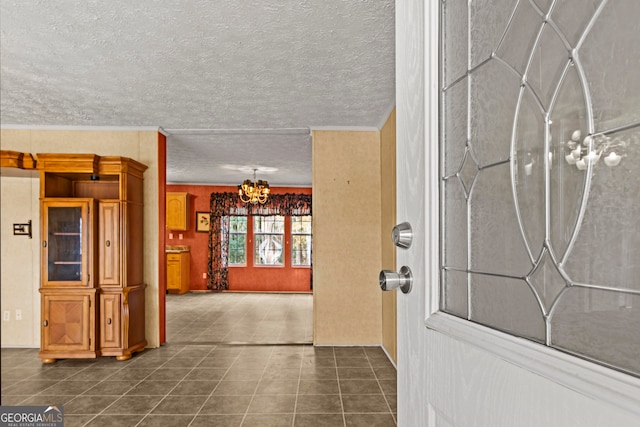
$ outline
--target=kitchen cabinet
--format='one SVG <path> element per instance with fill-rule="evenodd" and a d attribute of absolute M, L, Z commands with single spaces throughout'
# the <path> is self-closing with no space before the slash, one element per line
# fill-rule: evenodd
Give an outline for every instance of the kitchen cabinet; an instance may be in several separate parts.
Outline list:
<path fill-rule="evenodd" d="M 166 228 L 169 230 L 186 231 L 189 227 L 189 204 L 190 194 L 183 192 L 168 192 L 166 195 Z"/>
<path fill-rule="evenodd" d="M 167 253 L 167 292 L 172 293 L 183 294 L 189 291 L 190 285 L 189 283 L 190 279 L 190 252 L 180 252 L 178 253 Z"/>

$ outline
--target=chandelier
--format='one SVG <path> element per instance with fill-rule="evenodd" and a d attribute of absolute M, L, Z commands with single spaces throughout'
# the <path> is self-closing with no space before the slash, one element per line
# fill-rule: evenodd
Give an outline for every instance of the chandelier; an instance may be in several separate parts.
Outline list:
<path fill-rule="evenodd" d="M 258 203 L 263 204 L 267 201 L 270 190 L 268 182 L 261 180 L 256 180 L 256 173 L 257 169 L 253 169 L 253 181 L 247 179 L 240 185 L 238 185 L 238 195 L 242 202 L 247 203 L 256 204 Z"/>

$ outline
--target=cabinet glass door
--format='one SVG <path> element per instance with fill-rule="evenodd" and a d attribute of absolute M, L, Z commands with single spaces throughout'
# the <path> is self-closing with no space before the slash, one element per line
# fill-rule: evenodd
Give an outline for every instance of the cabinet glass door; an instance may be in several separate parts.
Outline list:
<path fill-rule="evenodd" d="M 48 252 L 47 262 L 48 264 L 48 281 L 81 281 L 83 265 L 82 259 L 83 225 L 82 207 L 49 207 L 47 224 L 48 234 L 47 238 Z"/>
<path fill-rule="evenodd" d="M 43 243 L 43 258 L 47 262 L 42 266 L 46 269 L 43 273 L 44 286 L 82 286 L 88 283 L 87 257 L 88 227 L 88 212 L 89 204 L 85 202 L 64 202 L 46 202 L 44 206 L 44 235 L 46 239 Z"/>

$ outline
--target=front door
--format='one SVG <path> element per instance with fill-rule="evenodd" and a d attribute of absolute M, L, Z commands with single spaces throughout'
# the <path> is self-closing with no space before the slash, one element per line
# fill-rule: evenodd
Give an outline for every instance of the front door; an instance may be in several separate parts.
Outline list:
<path fill-rule="evenodd" d="M 517 5 L 540 10 L 556 3 L 577 9 L 575 15 L 605 7 L 638 9 L 634 0 L 592 0 L 576 3 L 545 0 L 501 0 L 441 1 L 404 0 L 396 3 L 397 196 L 397 221 L 412 224 L 414 237 L 410 249 L 397 249 L 397 265 L 411 267 L 414 279 L 413 288 L 408 294 L 398 293 L 398 425 L 406 427 L 435 426 L 625 426 L 640 425 L 640 387 L 637 378 L 615 372 L 540 346 L 533 345 L 457 318 L 439 313 L 439 161 L 438 140 L 439 134 L 440 6 L 460 11 L 458 25 L 469 25 L 468 10 L 480 11 L 486 21 L 498 26 L 492 19 Z M 612 32 L 638 31 L 637 23 L 631 28 L 610 27 Z M 634 63 L 639 62 L 636 46 L 630 54 Z M 467 57 L 465 52 L 456 58 L 441 58 L 445 62 Z M 618 68 L 624 64 L 603 64 Z"/>

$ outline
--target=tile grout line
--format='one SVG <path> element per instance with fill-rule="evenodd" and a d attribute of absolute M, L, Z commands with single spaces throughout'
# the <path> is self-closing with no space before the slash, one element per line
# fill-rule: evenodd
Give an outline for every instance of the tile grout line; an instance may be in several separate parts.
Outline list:
<path fill-rule="evenodd" d="M 393 419 L 395 424 L 397 425 L 397 421 L 396 416 L 395 416 L 387 398 L 387 396 L 382 387 L 380 383 L 380 379 L 379 379 L 375 369 L 374 368 L 368 353 L 364 351 L 366 357 L 371 369 L 372 369 L 377 384 L 381 392 L 387 406 L 387 408 Z"/>
<path fill-rule="evenodd" d="M 246 409 L 240 424 L 241 427 L 244 423 L 246 419 L 246 418 L 249 413 L 249 410 L 257 393 L 257 391 L 263 378 L 268 366 L 269 360 L 267 360 L 267 365 L 266 363 L 258 380 L 252 396 Z M 273 354 L 274 349 L 272 347 L 268 359 L 270 359 Z"/>
<path fill-rule="evenodd" d="M 136 425 L 140 425 L 157 407 L 169 397 L 171 392 L 176 389 L 193 370 L 197 368 L 198 364 L 191 368 L 187 374 L 180 380 L 178 381 L 176 385 L 169 390 L 167 392 L 158 402 L 156 405 L 149 409 L 147 413 L 143 415 L 140 421 Z M 178 352 L 168 359 L 161 365 L 154 370 L 151 374 L 144 378 L 141 382 L 147 379 L 152 374 L 160 369 L 177 356 L 185 350 L 186 346 Z M 214 351 L 216 347 L 212 348 L 207 355 Z M 203 356 L 199 363 L 200 363 L 208 356 Z M 190 414 L 178 414 L 181 415 L 192 415 Z M 193 419 L 195 419 L 196 415 L 193 415 Z M 201 406 L 207 401 L 205 400 Z M 171 415 L 169 414 L 162 414 L 165 415 Z"/>
<path fill-rule="evenodd" d="M 343 397 L 342 392 L 342 388 L 340 383 L 340 379 L 337 358 L 335 352 L 336 347 L 332 347 L 333 353 L 333 355 L 335 364 L 336 374 L 336 378 L 338 386 L 338 393 L 340 398 L 340 402 L 343 422 L 343 425 L 346 426 L 346 417 L 344 407 Z"/>
<path fill-rule="evenodd" d="M 306 348 L 302 347 L 302 354 L 301 358 L 297 384 L 295 401 L 294 404 L 292 422 L 292 427 L 296 426 L 295 425 L 295 421 L 297 416 L 297 410 L 298 400 L 300 393 L 301 376 L 302 376 L 303 363 L 305 358 L 305 349 Z"/>
<path fill-rule="evenodd" d="M 195 420 L 200 414 L 206 403 L 213 397 L 215 392 L 218 388 L 226 375 L 232 367 L 236 362 L 242 352 L 241 350 L 235 357 L 233 361 L 229 366 L 216 385 L 211 391 L 200 407 L 198 411 L 193 417 L 189 424 L 190 427 Z M 203 359 L 203 360 L 212 354 L 215 350 L 220 347 L 216 344 L 211 351 Z M 192 368 L 195 369 L 196 367 Z"/>

